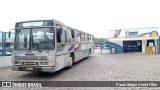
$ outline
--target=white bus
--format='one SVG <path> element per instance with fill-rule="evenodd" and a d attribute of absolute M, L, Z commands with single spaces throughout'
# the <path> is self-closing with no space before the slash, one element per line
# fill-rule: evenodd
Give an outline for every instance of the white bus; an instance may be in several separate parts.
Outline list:
<path fill-rule="evenodd" d="M 73 64 L 74 63 L 86 57 L 89 57 L 94 51 L 94 45 L 93 40 L 94 36 L 90 34 L 83 32 L 67 26 L 60 22 L 52 19 L 53 20 L 37 20 L 31 21 L 17 22 L 14 30 L 15 32 L 14 49 L 12 53 L 12 60 L 13 66 L 11 67 L 13 72 L 14 71 L 26 71 L 53 72 L 57 71 L 65 67 L 71 68 Z M 10 34 L 9 32 L 9 36 L 10 38 Z"/>

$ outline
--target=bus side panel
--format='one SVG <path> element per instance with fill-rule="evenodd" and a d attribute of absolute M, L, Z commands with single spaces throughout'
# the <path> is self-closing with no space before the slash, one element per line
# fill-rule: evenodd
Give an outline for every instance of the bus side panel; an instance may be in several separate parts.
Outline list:
<path fill-rule="evenodd" d="M 81 53 L 77 52 L 74 52 L 75 57 L 75 61 L 73 62 L 77 62 L 78 61 L 80 56 L 78 55 Z"/>
<path fill-rule="evenodd" d="M 64 67 L 68 66 L 69 64 L 69 60 L 70 54 L 65 54 L 64 63 Z"/>
<path fill-rule="evenodd" d="M 76 62 L 82 59 L 83 57 L 83 51 L 77 51 L 79 52 L 75 52 L 75 62 Z"/>
<path fill-rule="evenodd" d="M 87 44 L 81 44 L 81 50 L 83 50 L 88 49 L 88 48 Z"/>
<path fill-rule="evenodd" d="M 91 54 L 94 53 L 94 48 L 91 49 Z"/>
<path fill-rule="evenodd" d="M 94 44 L 87 44 L 88 49 L 91 49 L 91 54 L 94 53 Z"/>
<path fill-rule="evenodd" d="M 64 61 L 65 63 L 64 59 L 65 55 L 58 55 L 60 56 L 56 56 L 55 71 L 57 71 L 63 68 L 64 66 Z"/>
<path fill-rule="evenodd" d="M 85 56 L 85 50 L 83 50 L 83 59 Z"/>
<path fill-rule="evenodd" d="M 91 49 L 92 49 L 92 48 L 93 44 L 82 44 L 82 48 L 81 48 L 83 51 L 83 58 L 86 57 L 88 57 L 90 52 L 89 53 L 89 49 Z M 92 52 L 92 50 L 91 50 L 91 54 Z"/>

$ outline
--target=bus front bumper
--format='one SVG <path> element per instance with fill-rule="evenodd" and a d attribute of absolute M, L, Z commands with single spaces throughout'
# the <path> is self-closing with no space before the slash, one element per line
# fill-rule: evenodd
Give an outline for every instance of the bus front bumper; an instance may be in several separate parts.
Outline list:
<path fill-rule="evenodd" d="M 24 66 L 26 67 L 22 66 L 24 67 L 20 66 L 13 66 L 11 67 L 12 71 L 27 71 L 40 72 L 52 72 L 50 73 L 55 72 L 55 67 L 53 65 L 52 67 L 46 66 L 41 67 L 37 66 L 38 67 L 34 66 Z"/>

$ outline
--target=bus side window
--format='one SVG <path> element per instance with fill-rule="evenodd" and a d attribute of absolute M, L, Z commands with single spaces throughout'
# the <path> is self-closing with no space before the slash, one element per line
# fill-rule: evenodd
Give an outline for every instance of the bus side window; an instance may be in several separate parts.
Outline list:
<path fill-rule="evenodd" d="M 85 34 L 85 42 L 88 42 L 88 36 L 89 35 Z"/>
<path fill-rule="evenodd" d="M 81 33 L 79 33 L 78 40 L 79 44 L 81 41 Z"/>
<path fill-rule="evenodd" d="M 65 43 L 67 43 L 67 32 L 65 30 Z"/>
<path fill-rule="evenodd" d="M 60 30 L 57 30 L 57 48 L 58 50 L 62 50 L 65 45 L 67 42 L 67 35 L 66 30 L 62 29 L 58 29 Z"/>
<path fill-rule="evenodd" d="M 67 28 L 66 29 L 67 42 L 70 43 L 72 38 L 71 33 L 71 29 Z"/>
<path fill-rule="evenodd" d="M 74 42 L 75 40 L 74 30 L 71 30 L 72 41 Z"/>
<path fill-rule="evenodd" d="M 84 42 L 84 35 L 85 34 L 81 33 L 81 38 L 80 36 L 81 42 Z"/>
<path fill-rule="evenodd" d="M 89 42 L 92 43 L 92 35 L 89 35 Z"/>
<path fill-rule="evenodd" d="M 75 41 L 76 42 L 80 42 L 80 33 L 77 31 L 75 31 L 75 37 L 74 35 Z"/>
<path fill-rule="evenodd" d="M 94 37 L 95 36 L 91 36 L 91 41 L 93 44 Z"/>
<path fill-rule="evenodd" d="M 57 43 L 61 43 L 61 35 L 60 31 L 57 31 Z"/>
<path fill-rule="evenodd" d="M 90 40 L 90 35 L 87 35 L 87 42 L 91 41 Z"/>

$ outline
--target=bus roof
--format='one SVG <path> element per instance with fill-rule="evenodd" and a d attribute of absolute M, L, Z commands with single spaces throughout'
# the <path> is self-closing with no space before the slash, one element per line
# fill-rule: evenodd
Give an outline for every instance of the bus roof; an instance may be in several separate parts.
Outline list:
<path fill-rule="evenodd" d="M 17 23 L 30 22 L 43 21 L 52 21 L 56 23 L 57 24 L 59 24 L 66 27 L 76 31 L 88 34 L 90 33 L 87 33 L 83 31 L 70 27 L 57 20 L 53 19 L 43 19 L 41 20 L 31 20 L 25 21 L 15 22 Z M 95 36 L 91 34 L 90 34 L 90 35 Z"/>

